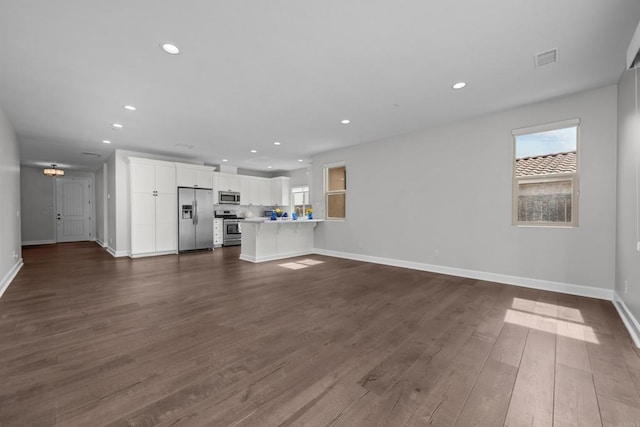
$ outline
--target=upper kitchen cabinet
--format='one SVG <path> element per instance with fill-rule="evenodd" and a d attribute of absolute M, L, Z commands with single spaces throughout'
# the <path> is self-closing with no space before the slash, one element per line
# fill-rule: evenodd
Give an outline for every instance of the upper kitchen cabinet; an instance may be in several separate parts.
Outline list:
<path fill-rule="evenodd" d="M 177 193 L 176 178 L 176 170 L 174 164 L 170 162 L 152 160 L 143 158 L 129 157 L 130 167 L 130 184 L 132 193 L 154 193 L 152 192 L 175 194 Z"/>
<path fill-rule="evenodd" d="M 176 171 L 176 179 L 178 187 L 194 187 L 212 189 L 214 185 L 213 180 L 215 167 L 211 167 L 178 163 L 175 163 Z"/>
<path fill-rule="evenodd" d="M 290 202 L 290 177 L 275 177 L 271 179 L 271 185 L 272 201 L 273 205 L 278 206 L 289 206 Z"/>
<path fill-rule="evenodd" d="M 226 191 L 241 192 L 241 185 L 240 176 L 235 174 L 221 173 L 217 173 L 218 183 L 218 191 Z"/>

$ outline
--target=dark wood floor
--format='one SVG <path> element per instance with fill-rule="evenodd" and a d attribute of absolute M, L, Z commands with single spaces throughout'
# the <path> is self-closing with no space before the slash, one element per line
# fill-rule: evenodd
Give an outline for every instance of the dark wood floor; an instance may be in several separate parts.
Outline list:
<path fill-rule="evenodd" d="M 640 357 L 610 302 L 319 256 L 256 265 L 238 260 L 238 247 L 205 253 L 138 259 L 114 259 L 94 243 L 77 243 L 24 248 L 25 266 L 0 301 L 0 426 L 186 425 L 191 426 L 333 425 L 338 426 L 501 425 L 580 426 L 601 425 L 640 426 Z"/>

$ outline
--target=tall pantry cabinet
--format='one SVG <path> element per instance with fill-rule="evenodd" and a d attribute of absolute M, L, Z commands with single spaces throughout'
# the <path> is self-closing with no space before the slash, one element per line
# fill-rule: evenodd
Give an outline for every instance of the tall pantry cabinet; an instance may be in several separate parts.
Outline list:
<path fill-rule="evenodd" d="M 131 227 L 130 231 L 131 241 L 131 257 L 135 257 L 177 252 L 177 226 L 176 222 L 177 202 L 176 168 L 174 163 L 161 161 L 130 157 L 130 209 Z"/>

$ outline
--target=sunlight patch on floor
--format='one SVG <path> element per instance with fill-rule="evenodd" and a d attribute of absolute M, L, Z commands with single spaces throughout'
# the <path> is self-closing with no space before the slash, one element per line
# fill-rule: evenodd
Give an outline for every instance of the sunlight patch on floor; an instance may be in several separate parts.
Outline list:
<path fill-rule="evenodd" d="M 521 326 L 556 334 L 564 337 L 592 343 L 599 344 L 599 341 L 596 336 L 595 332 L 592 327 L 577 322 L 560 319 L 551 318 L 547 316 L 518 310 L 507 309 L 504 321 Z"/>
<path fill-rule="evenodd" d="M 324 261 L 315 260 L 311 259 L 303 259 L 305 260 L 300 260 L 295 262 L 291 262 L 280 264 L 278 265 L 281 267 L 287 268 L 293 270 L 297 270 L 324 263 Z"/>
<path fill-rule="evenodd" d="M 512 308 L 525 311 L 534 312 L 531 308 L 535 306 L 535 312 L 539 314 L 554 313 L 554 316 L 568 321 L 584 323 L 583 317 L 579 309 L 561 306 L 554 304 L 546 303 L 539 301 L 534 301 L 521 298 L 513 298 Z"/>

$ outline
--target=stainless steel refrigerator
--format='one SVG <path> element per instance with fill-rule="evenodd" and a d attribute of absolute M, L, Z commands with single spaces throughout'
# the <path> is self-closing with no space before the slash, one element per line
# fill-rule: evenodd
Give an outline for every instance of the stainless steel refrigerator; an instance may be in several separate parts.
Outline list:
<path fill-rule="evenodd" d="M 178 248 L 179 252 L 213 248 L 213 191 L 209 189 L 178 187 Z"/>

